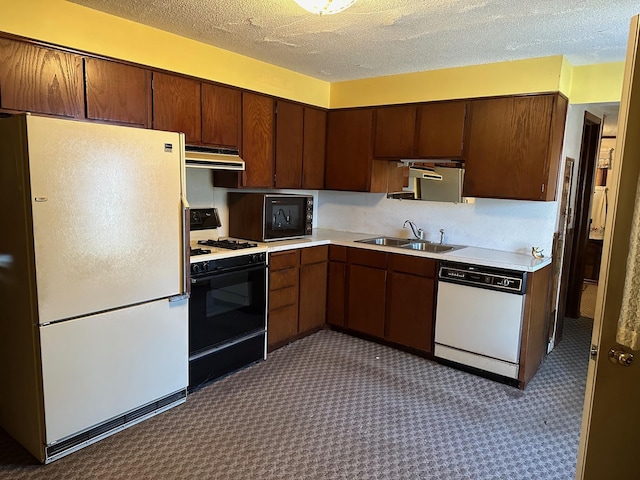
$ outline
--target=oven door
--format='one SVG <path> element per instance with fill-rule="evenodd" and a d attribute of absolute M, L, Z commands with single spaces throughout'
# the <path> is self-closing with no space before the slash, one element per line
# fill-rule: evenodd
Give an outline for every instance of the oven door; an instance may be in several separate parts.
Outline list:
<path fill-rule="evenodd" d="M 244 337 L 264 331 L 266 327 L 266 265 L 260 265 L 232 269 L 197 278 L 192 278 L 192 286 L 189 310 L 189 353 L 191 357 L 222 347 Z"/>

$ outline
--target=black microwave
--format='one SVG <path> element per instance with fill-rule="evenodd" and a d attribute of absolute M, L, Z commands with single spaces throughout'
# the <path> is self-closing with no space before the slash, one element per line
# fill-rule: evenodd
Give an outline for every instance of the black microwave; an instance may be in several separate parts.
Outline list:
<path fill-rule="evenodd" d="M 264 242 L 304 237 L 312 234 L 313 210 L 313 196 L 305 195 L 283 194 L 228 192 L 229 222 L 229 236 L 232 237 Z"/>

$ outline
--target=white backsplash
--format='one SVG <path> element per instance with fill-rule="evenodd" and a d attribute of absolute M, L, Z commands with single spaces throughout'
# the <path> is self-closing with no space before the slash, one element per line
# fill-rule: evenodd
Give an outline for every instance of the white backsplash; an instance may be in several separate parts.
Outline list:
<path fill-rule="evenodd" d="M 428 240 L 437 242 L 440 238 L 439 228 L 445 229 L 445 242 L 528 254 L 533 246 L 541 247 L 547 257 L 551 252 L 558 202 L 543 202 L 477 199 L 472 203 L 464 204 L 388 199 L 385 194 L 377 194 L 325 191 L 321 191 L 319 195 L 318 214 L 318 228 L 368 233 L 402 237 L 412 237 L 411 229 L 402 229 L 403 221 L 410 220 L 426 231 Z"/>
<path fill-rule="evenodd" d="M 445 242 L 529 254 L 533 245 L 542 248 L 546 256 L 550 255 L 557 212 L 557 202 L 540 202 L 476 199 L 474 203 L 465 204 L 387 199 L 384 194 L 325 191 L 280 190 L 281 193 L 313 194 L 315 199 L 314 218 L 314 228 L 318 228 L 405 237 L 412 237 L 411 230 L 401 228 L 405 220 L 409 219 L 425 230 L 430 241 L 440 241 L 439 228 L 445 229 Z M 228 224 L 227 189 L 212 186 L 211 171 L 187 168 L 187 198 L 192 208 L 217 208 L 222 225 L 218 230 L 219 237 L 228 236 Z"/>

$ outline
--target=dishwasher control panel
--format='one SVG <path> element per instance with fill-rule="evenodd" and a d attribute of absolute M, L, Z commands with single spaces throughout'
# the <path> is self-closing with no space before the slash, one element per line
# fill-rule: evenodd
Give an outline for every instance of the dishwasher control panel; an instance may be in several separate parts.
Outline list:
<path fill-rule="evenodd" d="M 526 291 L 526 272 L 517 271 L 488 267 L 457 263 L 449 262 L 441 262 L 438 277 L 441 281 L 506 292 L 523 295 Z"/>

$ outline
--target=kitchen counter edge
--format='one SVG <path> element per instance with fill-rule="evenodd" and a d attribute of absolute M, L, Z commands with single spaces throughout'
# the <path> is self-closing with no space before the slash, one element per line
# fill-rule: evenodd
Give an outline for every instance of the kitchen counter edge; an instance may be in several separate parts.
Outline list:
<path fill-rule="evenodd" d="M 410 255 L 448 261 L 529 272 L 534 272 L 543 268 L 551 263 L 551 257 L 537 259 L 530 255 L 525 255 L 517 253 L 474 247 L 466 247 L 449 252 L 441 253 L 435 253 L 401 249 L 396 247 L 372 245 L 355 242 L 358 240 L 375 237 L 375 234 L 360 233 L 326 230 L 316 230 L 312 236 L 298 239 L 276 241 L 260 244 L 266 246 L 269 253 L 281 252 L 286 250 L 324 245 L 335 245 L 373 250 L 406 255 Z"/>

